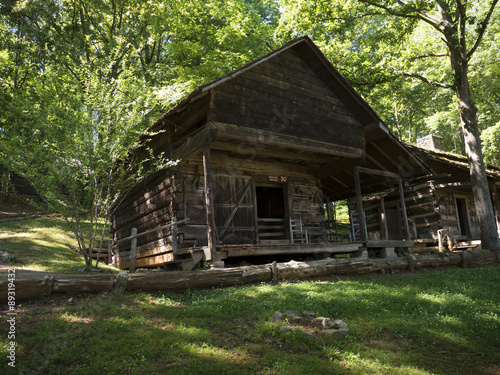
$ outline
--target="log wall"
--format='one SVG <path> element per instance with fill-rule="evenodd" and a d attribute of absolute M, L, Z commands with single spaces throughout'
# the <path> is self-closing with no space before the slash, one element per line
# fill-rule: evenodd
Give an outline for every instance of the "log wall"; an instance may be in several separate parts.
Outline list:
<path fill-rule="evenodd" d="M 412 239 L 437 239 L 437 230 L 442 229 L 448 229 L 451 237 L 456 240 L 472 240 L 479 239 L 480 234 L 479 227 L 479 221 L 476 213 L 472 193 L 443 188 L 436 189 L 430 184 L 423 183 L 405 188 L 405 200 L 411 235 Z M 381 200 L 380 195 L 382 195 L 386 203 L 398 201 L 400 196 L 396 192 L 389 192 L 373 197 L 364 197 L 363 201 L 369 238 L 375 239 L 383 236 L 383 230 L 381 220 Z M 466 199 L 467 214 L 472 237 L 468 238 L 460 233 L 456 201 L 457 197 Z M 350 200 L 349 205 L 350 210 L 356 211 L 356 203 Z"/>
<path fill-rule="evenodd" d="M 439 214 L 436 209 L 435 204 L 435 196 L 434 192 L 429 185 L 424 183 L 411 186 L 405 189 L 405 201 L 409 223 L 411 239 L 433 239 L 437 238 L 437 230 L 440 229 Z M 379 239 L 383 239 L 384 233 L 383 225 L 381 221 L 381 214 L 382 210 L 381 203 L 382 196 L 386 206 L 395 204 L 399 204 L 399 192 L 394 188 L 384 193 L 378 194 L 375 197 L 365 196 L 363 202 L 367 226 L 368 238 L 374 240 Z M 349 209 L 356 213 L 356 206 L 355 201 L 349 200 Z M 402 236 L 403 224 L 401 221 L 401 234 Z"/>
<path fill-rule="evenodd" d="M 466 193 L 443 188 L 441 189 L 436 189 L 435 191 L 437 210 L 440 215 L 440 226 L 445 229 L 449 228 L 451 237 L 455 239 L 472 240 L 479 239 L 480 237 L 479 222 L 475 208 L 474 201 L 472 193 Z M 468 238 L 460 233 L 460 227 L 458 217 L 456 199 L 459 198 L 464 198 L 467 206 L 467 214 L 471 233 L 471 238 Z"/>
<path fill-rule="evenodd" d="M 175 208 L 176 196 L 182 188 L 182 181 L 176 168 L 160 171 L 134 187 L 124 199 L 111 218 L 110 234 L 112 239 L 112 244 L 110 248 L 114 257 L 114 264 L 121 268 L 128 268 L 131 241 L 116 242 L 131 235 L 133 226 L 140 233 L 170 223 L 176 212 Z M 136 267 L 148 267 L 160 265 L 167 261 L 172 259 L 172 227 L 152 233 L 137 238 Z"/>
<path fill-rule="evenodd" d="M 332 91 L 301 58 L 293 51 L 289 50 L 242 73 L 214 89 L 211 104 L 211 121 L 270 131 L 328 143 L 360 149 L 364 149 L 365 141 L 361 123 Z"/>
<path fill-rule="evenodd" d="M 316 226 L 324 226 L 323 195 L 319 181 L 311 176 L 305 176 L 292 165 L 252 160 L 252 169 L 248 169 L 248 159 L 239 164 L 237 158 L 230 158 L 221 153 L 213 152 L 212 165 L 215 218 L 218 233 L 228 221 L 227 229 L 222 238 L 230 234 L 235 234 L 247 243 L 258 243 L 255 186 L 271 186 L 283 189 L 284 201 L 288 215 L 293 218 L 300 217 L 305 225 Z M 130 253 L 130 241 L 116 242 L 131 235 L 132 228 L 136 227 L 139 233 L 170 223 L 174 215 L 178 221 L 189 217 L 189 221 L 179 226 L 177 232 L 177 243 L 179 249 L 206 245 L 207 234 L 203 166 L 200 154 L 193 156 L 167 171 L 161 171 L 150 177 L 131 191 L 120 205 L 112 217 L 111 234 L 113 242 L 111 249 L 115 259 L 115 264 L 120 268 L 128 268 Z M 173 259 L 173 251 L 172 228 L 162 230 L 138 237 L 136 267 L 158 267 Z M 286 180 L 278 182 L 269 181 L 272 173 L 286 174 Z M 228 220 L 238 202 L 241 202 L 232 219 Z"/>

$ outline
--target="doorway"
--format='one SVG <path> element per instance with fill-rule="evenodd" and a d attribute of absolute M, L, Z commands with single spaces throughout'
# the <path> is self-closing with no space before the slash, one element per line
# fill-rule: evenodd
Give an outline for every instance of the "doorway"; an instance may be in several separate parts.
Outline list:
<path fill-rule="evenodd" d="M 283 187 L 279 187 L 257 186 L 256 188 L 257 208 L 258 218 L 277 218 L 284 219 L 286 218 L 285 209 L 285 204 Z"/>
<path fill-rule="evenodd" d="M 457 216 L 459 227 L 459 232 L 461 236 L 465 236 L 467 239 L 471 239 L 471 234 L 469 217 L 467 207 L 467 202 L 465 198 L 456 197 L 456 204 Z"/>
<path fill-rule="evenodd" d="M 284 190 L 283 186 L 256 186 L 256 194 L 257 212 L 258 224 L 259 242 L 261 243 L 281 241 L 287 240 L 286 229 L 286 214 Z"/>
<path fill-rule="evenodd" d="M 390 203 L 385 206 L 386 219 L 387 227 L 387 240 L 400 240 L 403 238 L 401 222 L 402 222 L 400 209 L 398 204 L 390 204 Z"/>

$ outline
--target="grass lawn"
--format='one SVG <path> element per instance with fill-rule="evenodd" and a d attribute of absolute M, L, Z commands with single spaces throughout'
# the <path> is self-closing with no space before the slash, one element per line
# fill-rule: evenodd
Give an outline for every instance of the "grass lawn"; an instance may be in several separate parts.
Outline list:
<path fill-rule="evenodd" d="M 118 296 L 111 293 L 81 295 L 57 295 L 19 303 L 16 320 L 16 373 L 39 374 L 344 374 L 498 374 L 500 370 L 500 267 L 488 267 L 477 269 L 450 269 L 440 272 L 414 275 L 406 274 L 386 276 L 336 277 L 329 280 L 247 286 L 173 293 L 127 293 Z M 322 316 L 340 318 L 349 324 L 351 331 L 346 340 L 341 342 L 315 340 L 296 333 L 280 332 L 278 324 L 269 323 L 269 319 L 274 312 L 288 309 L 313 310 Z M 2 313 L 0 342 L 3 348 L 2 373 L 7 373 L 7 317 Z"/>
<path fill-rule="evenodd" d="M 16 258 L 9 264 L 19 268 L 43 272 L 68 273 L 74 273 L 86 267 L 83 257 L 77 251 L 78 244 L 73 234 L 69 229 L 64 220 L 58 217 L 47 216 L 38 218 L 17 220 L 0 222 L 0 249 L 8 252 Z M 112 271 L 113 267 L 108 267 L 100 263 L 98 267 Z M 104 245 L 107 246 L 107 240 Z"/>
<path fill-rule="evenodd" d="M 2 306 L 0 325 L 0 374 L 316 374 L 463 374 L 486 375 L 500 374 L 500 269 L 497 264 L 482 268 L 470 269 L 450 268 L 413 274 L 403 272 L 391 275 L 370 275 L 355 277 L 335 277 L 307 281 L 254 285 L 173 293 L 157 292 L 149 293 L 58 295 L 18 302 L 15 329 L 16 369 L 8 367 L 9 327 L 6 305 Z M 0 246 L 17 256 L 18 265 L 68 272 L 83 265 L 74 252 L 71 236 L 57 219 L 34 219 L 0 224 Z M 282 332 L 278 324 L 268 322 L 274 312 L 289 309 L 314 310 L 318 315 L 345 320 L 352 330 L 345 341 L 338 342 L 308 338 L 296 332 Z"/>

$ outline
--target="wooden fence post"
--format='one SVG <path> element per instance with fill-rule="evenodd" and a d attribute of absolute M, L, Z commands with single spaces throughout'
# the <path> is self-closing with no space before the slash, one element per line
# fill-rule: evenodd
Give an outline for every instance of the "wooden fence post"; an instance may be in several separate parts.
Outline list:
<path fill-rule="evenodd" d="M 174 217 L 172 217 L 172 222 L 173 226 L 172 233 L 172 242 L 173 252 L 174 260 L 177 254 L 177 219 L 174 215 Z"/>
<path fill-rule="evenodd" d="M 129 273 L 135 273 L 136 250 L 137 246 L 137 228 L 133 227 L 135 228 L 132 228 L 132 236 L 134 236 L 131 241 L 130 264 L 129 265 Z"/>
<path fill-rule="evenodd" d="M 208 145 L 203 145 L 203 161 L 205 185 L 205 199 L 206 209 L 207 231 L 207 238 L 209 251 L 208 254 L 205 254 L 207 261 L 218 260 L 216 255 L 217 235 L 217 230 L 215 222 L 213 198 L 211 165 L 210 152 Z"/>

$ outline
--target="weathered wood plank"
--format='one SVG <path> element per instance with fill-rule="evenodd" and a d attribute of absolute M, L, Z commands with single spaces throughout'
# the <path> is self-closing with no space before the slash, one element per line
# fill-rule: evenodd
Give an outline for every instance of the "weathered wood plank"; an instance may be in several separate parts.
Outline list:
<path fill-rule="evenodd" d="M 361 157 L 363 153 L 362 149 L 355 148 L 338 145 L 334 147 L 330 144 L 326 142 L 302 139 L 297 137 L 285 134 L 278 134 L 274 132 L 257 129 L 245 128 L 229 124 L 214 122 L 210 122 L 211 127 L 218 130 L 220 134 L 237 139 L 257 140 L 264 143 L 306 151 L 353 158 Z"/>
<path fill-rule="evenodd" d="M 362 243 L 354 243 L 337 244 L 333 245 L 329 244 L 297 244 L 263 245 L 228 245 L 217 248 L 221 251 L 227 252 L 227 257 L 245 257 L 269 255 L 296 254 L 312 254 L 319 253 L 340 254 L 358 251 Z"/>

